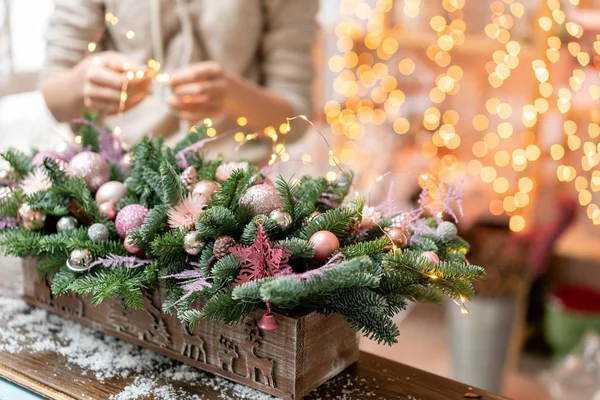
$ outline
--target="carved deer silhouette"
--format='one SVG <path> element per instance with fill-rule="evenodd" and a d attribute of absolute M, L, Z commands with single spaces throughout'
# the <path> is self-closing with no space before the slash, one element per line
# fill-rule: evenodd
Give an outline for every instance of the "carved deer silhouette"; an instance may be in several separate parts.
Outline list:
<path fill-rule="evenodd" d="M 221 336 L 219 340 L 221 347 L 217 354 L 218 362 L 219 367 L 229 372 L 233 373 L 233 361 L 239 357 L 239 353 L 237 351 L 237 346 L 227 339 Z"/>
<path fill-rule="evenodd" d="M 257 377 L 257 370 L 266 380 L 266 385 L 270 387 L 274 387 L 273 370 L 274 361 L 270 359 L 260 357 L 256 355 L 255 350 L 260 344 L 262 338 L 259 330 L 256 325 L 255 321 L 247 325 L 246 331 L 249 335 L 249 340 L 246 342 L 245 347 L 247 351 L 246 363 L 247 373 L 247 378 L 252 380 L 255 382 L 260 383 Z"/>
<path fill-rule="evenodd" d="M 207 361 L 205 349 L 205 343 L 203 339 L 199 336 L 194 335 L 189 329 L 189 326 L 186 324 L 183 328 L 183 344 L 181 352 L 182 355 L 192 359 L 206 363 Z M 199 359 L 201 355 L 201 361 Z"/>

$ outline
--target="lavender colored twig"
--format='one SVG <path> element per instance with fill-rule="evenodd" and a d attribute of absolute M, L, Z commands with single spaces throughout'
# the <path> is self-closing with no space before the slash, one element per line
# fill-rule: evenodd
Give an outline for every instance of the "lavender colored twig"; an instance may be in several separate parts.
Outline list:
<path fill-rule="evenodd" d="M 18 224 L 18 222 L 17 218 L 13 217 L 8 217 L 0 219 L 0 230 L 16 227 Z"/>
<path fill-rule="evenodd" d="M 90 269 L 97 265 L 101 265 L 107 268 L 114 268 L 122 265 L 129 269 L 136 268 L 153 263 L 151 260 L 141 259 L 136 257 L 128 256 L 109 255 L 98 259 L 90 264 Z"/>
<path fill-rule="evenodd" d="M 318 268 L 301 273 L 292 275 L 296 279 L 296 283 L 302 280 L 307 280 L 314 276 L 322 276 L 324 270 L 340 264 L 342 262 L 346 260 L 346 257 L 342 253 L 338 253 L 332 257 L 326 264 Z"/>
<path fill-rule="evenodd" d="M 0 186 L 18 187 L 19 185 L 18 183 L 10 180 L 3 179 L 1 180 L 0 181 Z"/>
<path fill-rule="evenodd" d="M 200 268 L 200 264 L 191 261 L 190 265 L 198 267 L 191 270 L 187 270 L 177 274 L 162 276 L 161 279 L 173 278 L 176 279 L 187 279 L 187 281 L 181 283 L 181 288 L 188 292 L 170 306 L 172 307 L 176 305 L 190 296 L 194 293 L 202 290 L 205 288 L 212 288 L 212 284 L 207 281 L 202 272 Z"/>
<path fill-rule="evenodd" d="M 206 144 L 211 142 L 220 138 L 220 136 L 215 136 L 213 137 L 208 137 L 201 140 L 179 151 L 176 155 L 177 163 L 177 167 L 181 169 L 189 168 L 189 166 L 185 158 L 185 154 L 192 152 L 196 152 L 203 148 Z"/>
<path fill-rule="evenodd" d="M 95 129 L 100 135 L 99 143 L 100 149 L 100 154 L 109 162 L 119 162 L 124 154 L 122 142 L 118 136 L 114 135 L 90 121 L 81 118 L 72 120 L 72 122 L 86 125 Z"/>

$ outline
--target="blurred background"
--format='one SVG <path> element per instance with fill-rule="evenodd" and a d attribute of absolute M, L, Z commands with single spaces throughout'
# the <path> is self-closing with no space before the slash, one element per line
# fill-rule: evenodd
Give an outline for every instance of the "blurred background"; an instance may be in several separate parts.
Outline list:
<path fill-rule="evenodd" d="M 402 334 L 399 344 L 391 349 L 363 340 L 363 349 L 397 361 L 519 399 L 600 399 L 600 341 L 593 332 L 600 332 L 600 174 L 600 107 L 600 0 L 321 0 L 319 39 L 313 53 L 317 79 L 314 84 L 314 125 L 302 140 L 278 149 L 283 174 L 321 173 L 334 180 L 340 172 L 336 165 L 357 171 L 358 186 L 376 203 L 393 181 L 397 197 L 408 206 L 424 184 L 435 190 L 440 182 L 463 181 L 465 213 L 459 229 L 473 244 L 470 260 L 486 268 L 488 277 L 480 283 L 468 316 L 461 315 L 456 306 L 415 305 L 397 318 Z M 52 0 L 0 0 L 0 149 L 9 146 L 45 149 L 71 137 L 68 128 L 54 122 L 37 87 L 44 60 L 44 35 L 53 5 Z"/>

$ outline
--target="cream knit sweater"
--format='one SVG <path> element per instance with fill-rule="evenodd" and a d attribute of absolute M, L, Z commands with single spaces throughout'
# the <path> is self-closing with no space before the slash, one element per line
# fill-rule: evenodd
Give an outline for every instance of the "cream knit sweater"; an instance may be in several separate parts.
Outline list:
<path fill-rule="evenodd" d="M 217 60 L 224 69 L 245 77 L 281 94 L 290 102 L 296 115 L 311 113 L 310 87 L 313 76 L 311 52 L 316 32 L 315 16 L 318 8 L 318 0 L 57 0 L 47 35 L 46 74 L 71 68 L 86 56 L 89 42 L 95 42 L 102 36 L 96 51 L 111 50 L 123 52 L 142 64 L 151 58 L 161 62 L 161 71 L 168 72 L 187 64 L 205 60 Z M 157 84 L 150 95 L 139 105 L 127 112 L 122 119 L 108 118 L 106 124 L 121 126 L 124 140 L 132 144 L 147 134 L 162 135 L 171 143 L 185 135 L 186 127 L 168 107 L 166 100 L 171 94 L 169 87 Z M 238 154 L 233 153 L 233 136 L 240 128 L 235 125 L 231 116 L 222 115 L 214 120 L 218 134 L 223 137 L 207 146 L 209 152 L 222 153 L 227 159 L 244 157 L 256 161 L 263 160 L 270 152 L 268 143 L 255 142 L 243 146 Z M 104 17 L 108 11 L 119 19 L 116 25 L 107 24 Z M 131 40 L 125 36 L 129 29 L 136 34 Z"/>

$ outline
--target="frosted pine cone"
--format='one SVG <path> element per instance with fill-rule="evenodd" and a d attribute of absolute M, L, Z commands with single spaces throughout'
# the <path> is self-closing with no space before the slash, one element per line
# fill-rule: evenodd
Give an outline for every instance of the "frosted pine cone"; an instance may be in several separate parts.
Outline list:
<path fill-rule="evenodd" d="M 218 259 L 220 259 L 231 253 L 230 252 L 230 248 L 236 245 L 235 240 L 229 236 L 220 236 L 215 242 L 213 252 L 213 256 Z"/>
<path fill-rule="evenodd" d="M 186 188 L 190 191 L 192 190 L 194 185 L 197 181 L 197 172 L 195 168 L 193 167 L 187 167 L 181 174 L 181 178 L 182 182 Z"/>

